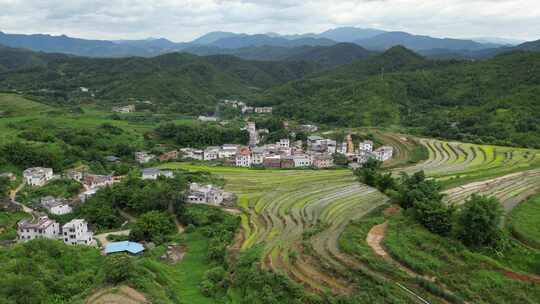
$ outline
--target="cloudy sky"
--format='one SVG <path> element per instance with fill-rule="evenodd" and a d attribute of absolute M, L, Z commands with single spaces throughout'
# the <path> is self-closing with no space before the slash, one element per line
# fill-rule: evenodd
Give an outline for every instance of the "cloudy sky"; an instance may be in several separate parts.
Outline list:
<path fill-rule="evenodd" d="M 389 30 L 399 30 L 441 37 L 467 38 L 472 37 L 503 37 L 530 40 L 540 39 L 540 2 L 536 0 L 92 0 L 0 0 L 0 31 L 11 33 L 37 33 L 64 34 L 77 37 L 103 39 L 135 39 L 151 37 L 164 37 L 176 41 L 189 41 L 204 33 L 217 30 L 252 33 L 276 32 L 286 34 L 323 31 L 327 29 L 342 26 L 368 27 Z"/>

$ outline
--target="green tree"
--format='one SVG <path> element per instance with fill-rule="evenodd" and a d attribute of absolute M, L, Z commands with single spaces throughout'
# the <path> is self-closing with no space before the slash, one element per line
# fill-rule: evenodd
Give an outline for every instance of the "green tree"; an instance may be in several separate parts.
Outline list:
<path fill-rule="evenodd" d="M 156 243 L 163 243 L 170 234 L 174 233 L 176 227 L 171 215 L 163 212 L 155 211 L 150 211 L 140 216 L 130 232 L 130 239 L 135 240 L 139 240 L 152 241 Z"/>
<path fill-rule="evenodd" d="M 494 197 L 481 196 L 474 194 L 466 201 L 459 216 L 459 227 L 458 236 L 467 246 L 491 246 L 496 245 L 501 239 L 501 231 L 499 227 L 503 213 L 500 202 Z"/>
<path fill-rule="evenodd" d="M 135 268 L 134 264 L 132 260 L 128 255 L 124 254 L 116 254 L 107 257 L 105 261 L 105 275 L 106 281 L 113 284 L 117 284 L 125 281 L 130 279 L 133 274 Z"/>

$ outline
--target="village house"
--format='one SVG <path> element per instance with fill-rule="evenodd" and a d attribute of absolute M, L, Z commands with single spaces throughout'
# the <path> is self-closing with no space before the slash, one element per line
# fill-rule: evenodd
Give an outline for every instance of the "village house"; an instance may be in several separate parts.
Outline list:
<path fill-rule="evenodd" d="M 205 161 L 209 161 L 218 159 L 219 157 L 220 147 L 214 146 L 209 146 L 211 147 L 207 147 L 204 151 L 204 155 L 203 156 Z"/>
<path fill-rule="evenodd" d="M 50 219 L 46 216 L 42 216 L 33 220 L 24 219 L 18 222 L 17 227 L 17 237 L 19 242 L 24 242 L 38 238 L 57 239 L 60 232 L 60 225 L 55 221 Z"/>
<path fill-rule="evenodd" d="M 143 164 L 147 163 L 154 159 L 155 157 L 155 156 L 145 151 L 134 152 L 135 159 L 138 163 Z"/>
<path fill-rule="evenodd" d="M 251 152 L 249 148 L 245 147 L 239 149 L 238 153 L 236 154 L 235 161 L 236 166 L 243 167 L 250 167 L 252 163 L 251 156 Z"/>
<path fill-rule="evenodd" d="M 217 122 L 218 120 L 218 118 L 217 117 L 209 116 L 202 116 L 202 115 L 198 117 L 198 120 L 202 122 Z"/>
<path fill-rule="evenodd" d="M 372 153 L 377 160 L 383 162 L 392 158 L 393 154 L 393 147 L 389 146 L 381 146 Z"/>
<path fill-rule="evenodd" d="M 312 161 L 310 156 L 308 155 L 303 154 L 299 155 L 294 155 L 293 157 L 294 163 L 294 167 L 308 167 L 312 165 Z"/>
<path fill-rule="evenodd" d="M 313 156 L 313 166 L 320 169 L 323 168 L 329 168 L 334 166 L 332 165 L 334 165 L 332 156 L 328 154 L 318 154 Z"/>
<path fill-rule="evenodd" d="M 92 188 L 94 189 L 89 189 L 80 194 L 79 195 L 78 197 L 81 202 L 83 203 L 87 201 L 90 197 L 96 194 L 98 190 L 97 188 Z"/>
<path fill-rule="evenodd" d="M 88 228 L 87 222 L 83 219 L 73 219 L 67 223 L 62 226 L 62 232 L 61 237 L 65 244 L 72 245 L 90 245 L 94 244 L 93 234 Z"/>
<path fill-rule="evenodd" d="M 85 87 L 81 87 L 79 88 L 81 92 L 85 93 L 89 92 L 89 89 Z"/>
<path fill-rule="evenodd" d="M 289 148 L 290 146 L 290 140 L 288 139 L 280 139 L 280 141 L 276 144 L 281 148 Z"/>
<path fill-rule="evenodd" d="M 262 165 L 266 154 L 266 150 L 262 147 L 256 147 L 252 149 L 252 153 L 251 160 L 252 165 Z"/>
<path fill-rule="evenodd" d="M 112 176 L 110 175 L 105 176 L 105 175 L 86 174 L 83 178 L 82 180 L 82 184 L 84 185 L 86 189 L 99 188 L 108 186 L 112 185 L 114 181 Z"/>
<path fill-rule="evenodd" d="M 47 182 L 53 178 L 53 169 L 49 168 L 37 167 L 33 167 L 35 168 L 29 168 L 23 171 L 23 176 L 25 183 L 31 186 L 42 186 L 46 184 Z"/>
<path fill-rule="evenodd" d="M 305 132 L 316 132 L 318 131 L 318 127 L 314 125 L 308 124 L 304 124 L 299 126 L 300 131 Z"/>
<path fill-rule="evenodd" d="M 202 150 L 195 149 L 191 148 L 183 148 L 180 150 L 182 154 L 182 158 L 184 159 L 188 159 L 203 160 L 204 155 L 204 151 Z"/>
<path fill-rule="evenodd" d="M 360 151 L 371 152 L 373 151 L 373 142 L 369 140 L 365 140 L 365 141 L 359 143 L 359 149 Z"/>
<path fill-rule="evenodd" d="M 72 208 L 65 199 L 52 197 L 53 196 L 48 196 L 41 198 L 41 203 L 39 204 L 51 214 L 57 215 L 61 215 L 68 214 L 72 212 Z"/>
<path fill-rule="evenodd" d="M 82 170 L 70 169 L 65 172 L 65 176 L 76 181 L 82 181 L 83 177 L 83 172 Z"/>
<path fill-rule="evenodd" d="M 112 108 L 112 111 L 118 113 L 130 113 L 135 112 L 135 105 L 129 105 L 125 106 L 116 106 Z"/>
<path fill-rule="evenodd" d="M 174 150 L 172 151 L 166 152 L 161 154 L 159 157 L 159 161 L 165 162 L 164 161 L 174 160 L 178 159 L 179 153 L 179 151 L 178 150 Z"/>
<path fill-rule="evenodd" d="M 223 144 L 218 154 L 218 158 L 222 159 L 226 159 L 230 158 L 235 157 L 239 148 L 239 146 L 234 144 Z"/>
<path fill-rule="evenodd" d="M 275 156 L 268 156 L 264 158 L 263 162 L 263 166 L 267 168 L 281 168 L 281 156 L 277 155 L 273 155 Z"/>
<path fill-rule="evenodd" d="M 173 178 L 174 174 L 172 170 L 164 170 L 157 168 L 144 168 L 142 172 L 142 179 L 145 180 L 154 180 L 158 179 L 159 176 L 163 176 L 169 178 Z"/>
<path fill-rule="evenodd" d="M 281 165 L 280 163 L 281 168 L 293 168 L 295 167 L 295 163 L 294 158 L 293 156 L 283 156 L 285 157 L 281 157 Z"/>
<path fill-rule="evenodd" d="M 254 112 L 259 114 L 268 113 L 268 114 L 272 113 L 273 109 L 272 107 L 255 107 L 254 110 Z"/>
<path fill-rule="evenodd" d="M 327 139 L 325 140 L 326 148 L 326 152 L 332 154 L 336 153 L 337 148 L 337 144 L 335 140 Z"/>
<path fill-rule="evenodd" d="M 191 183 L 189 186 L 189 190 L 186 199 L 188 203 L 198 204 L 221 205 L 223 201 L 224 197 L 224 192 L 223 190 L 212 185 L 200 185 L 196 183 Z"/>

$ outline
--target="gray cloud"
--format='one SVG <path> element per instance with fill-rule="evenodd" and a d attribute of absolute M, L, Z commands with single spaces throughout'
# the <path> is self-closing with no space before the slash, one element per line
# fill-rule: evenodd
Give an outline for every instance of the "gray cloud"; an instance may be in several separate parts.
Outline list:
<path fill-rule="evenodd" d="M 0 0 L 0 30 L 7 32 L 65 34 L 78 37 L 104 39 L 133 39 L 149 37 L 164 37 L 177 41 L 187 41 L 207 32 L 217 30 L 253 33 L 271 32 L 288 33 L 316 32 L 339 26 L 373 27 L 389 30 L 399 30 L 442 37 L 461 37 L 498 36 L 533 40 L 540 38 L 540 4 L 535 0 L 343 0 L 180 0 L 93 0 L 41 0 L 37 1 L 19 0 Z"/>

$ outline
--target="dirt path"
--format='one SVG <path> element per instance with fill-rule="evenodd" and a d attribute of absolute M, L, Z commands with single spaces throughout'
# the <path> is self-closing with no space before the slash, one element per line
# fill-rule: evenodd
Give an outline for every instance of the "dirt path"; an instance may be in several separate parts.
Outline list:
<path fill-rule="evenodd" d="M 13 190 L 11 190 L 9 195 L 11 202 L 21 207 L 23 211 L 31 215 L 33 221 L 35 218 L 35 214 L 34 216 L 35 211 L 27 206 L 23 204 L 16 201 L 16 197 L 18 192 L 25 186 L 24 182 L 20 184 L 19 184 L 17 188 Z"/>
<path fill-rule="evenodd" d="M 146 304 L 150 303 L 143 294 L 132 288 L 127 286 L 121 286 L 119 287 L 109 288 L 101 290 L 96 293 L 92 295 L 86 300 L 86 304 Z"/>
<path fill-rule="evenodd" d="M 111 241 L 107 240 L 107 236 L 112 235 L 129 235 L 130 231 L 129 229 L 127 230 L 116 231 L 105 233 L 99 234 L 94 236 L 94 238 L 100 242 L 101 246 L 105 247 Z"/>
<path fill-rule="evenodd" d="M 421 277 L 428 280 L 433 282 L 434 278 L 425 277 L 404 266 L 392 258 L 383 246 L 382 242 L 386 234 L 388 226 L 388 220 L 383 223 L 372 227 L 367 236 L 366 241 L 375 253 L 391 264 L 395 266 L 409 275 L 415 277 Z"/>

